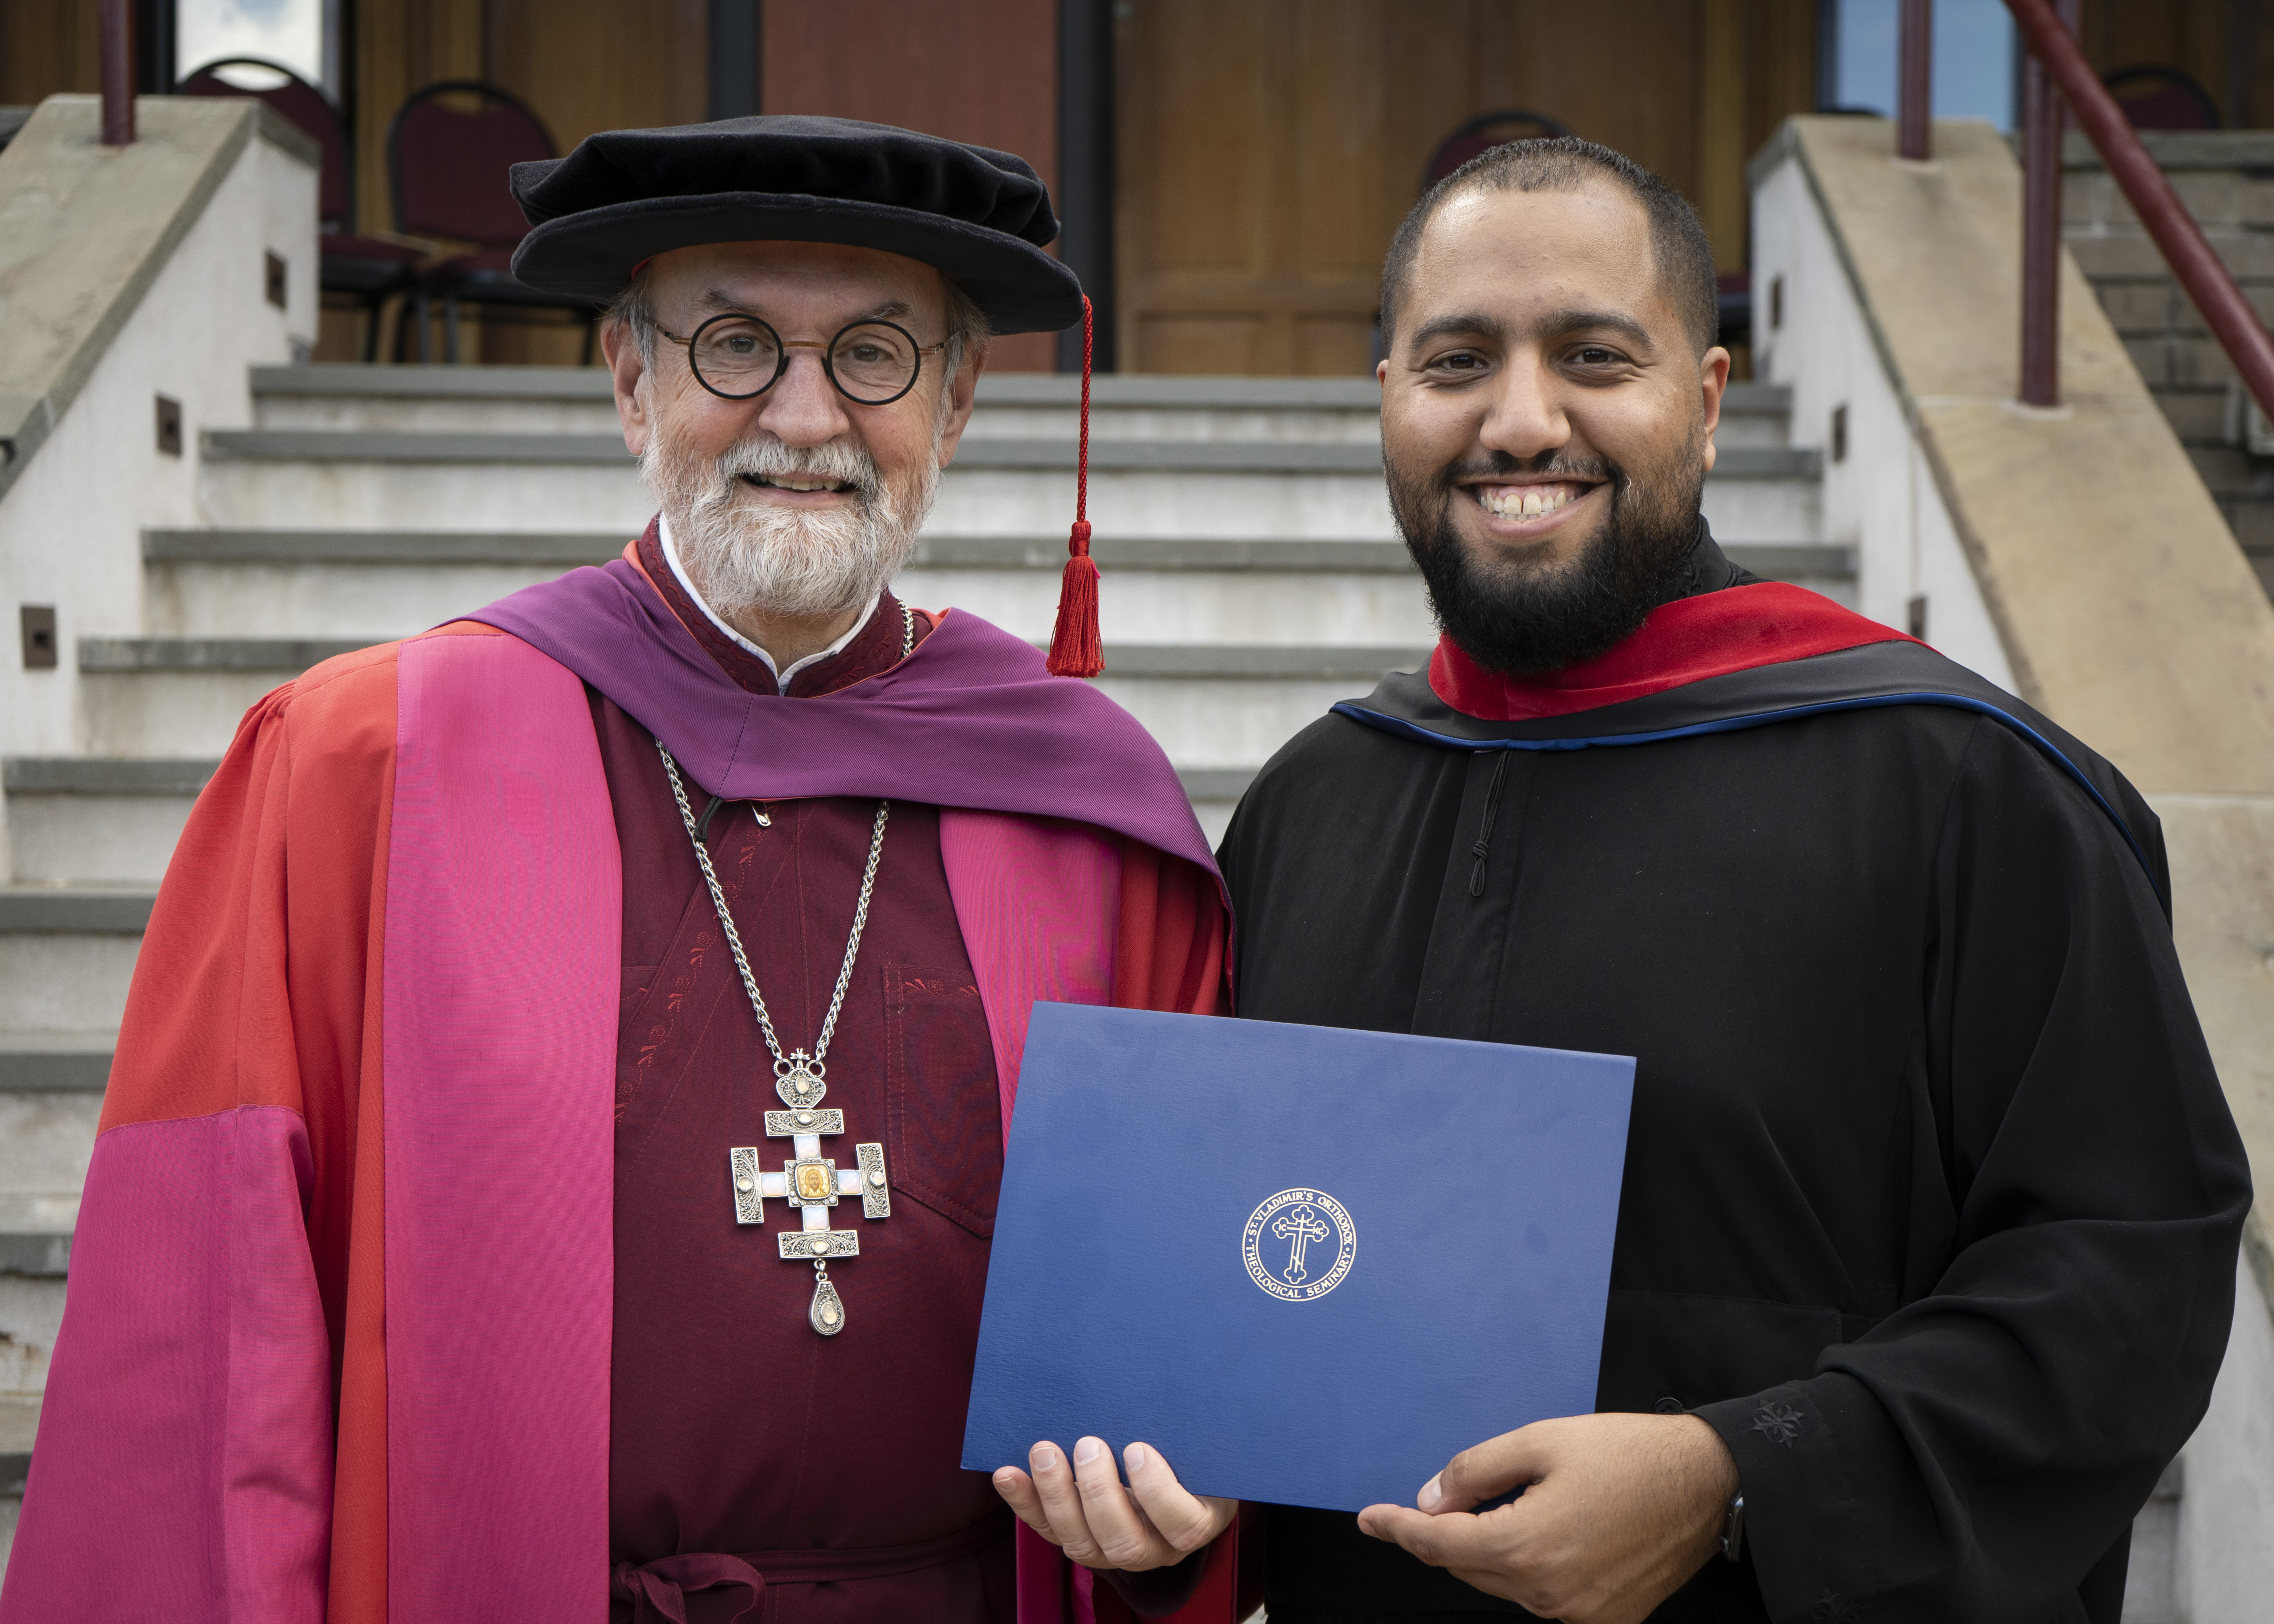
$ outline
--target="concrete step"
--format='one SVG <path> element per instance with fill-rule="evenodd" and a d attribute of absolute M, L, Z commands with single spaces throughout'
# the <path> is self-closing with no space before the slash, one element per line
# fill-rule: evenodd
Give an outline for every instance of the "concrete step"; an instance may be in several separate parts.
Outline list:
<path fill-rule="evenodd" d="M 27 1280 L 64 1280 L 67 1275 L 72 1237 L 79 1207 L 79 1187 L 83 1185 L 94 1134 L 94 1120 L 90 1117 L 76 1157 L 78 1178 L 68 1193 L 36 1194 L 14 1192 L 0 1193 L 0 1276 Z M 0 1382 L 5 1380 L 4 1368 L 0 1368 Z M 4 1352 L 0 1352 L 0 1367 L 4 1366 Z"/>
<path fill-rule="evenodd" d="M 1172 761 L 1197 766 L 1254 765 L 1335 700 L 1367 690 L 1384 670 L 1412 667 L 1425 656 L 1426 642 L 1399 646 L 1108 643 L 1105 689 L 1147 724 Z M 81 640 L 82 702 L 91 748 L 104 754 L 222 753 L 245 710 L 262 694 L 323 658 L 362 645 L 358 639 L 124 638 Z"/>
<path fill-rule="evenodd" d="M 202 440 L 209 460 L 282 463 L 471 464 L 625 468 L 634 463 L 619 436 L 609 434 L 448 431 L 376 431 L 265 428 L 207 431 Z M 1091 472 L 1380 474 L 1382 463 L 1377 442 L 1261 440 L 1161 439 L 1093 441 L 1088 456 Z M 953 466 L 968 470 L 1074 470 L 1080 456 L 1073 438 L 1006 436 L 968 439 L 958 452 Z M 1815 478 L 1820 474 L 1820 453 L 1811 447 L 1757 446 L 1725 448 L 1717 460 L 1714 477 L 1728 478 Z"/>
<path fill-rule="evenodd" d="M 252 376 L 258 427 L 377 430 L 444 430 L 610 432 L 619 429 L 609 378 L 599 368 L 315 365 L 254 368 Z M 1295 440 L 1373 439 L 1380 392 L 1372 379 L 1310 379 L 1102 377 L 1093 380 L 1092 438 L 1154 438 Z M 1079 379 L 1046 375 L 991 374 L 982 378 L 972 433 L 1073 434 L 1078 417 Z"/>
<path fill-rule="evenodd" d="M 407 431 L 427 430 L 606 433 L 618 430 L 609 379 L 600 368 L 307 365 L 252 369 L 256 427 Z M 1318 379 L 1108 375 L 1092 380 L 1092 440 L 1293 440 L 1376 441 L 1379 388 L 1371 377 Z M 970 435 L 1071 437 L 1078 431 L 1079 379 L 1074 376 L 997 373 L 982 376 Z M 1721 445 L 1783 445 L 1790 392 L 1776 385 L 1733 384 L 1725 398 Z"/>
<path fill-rule="evenodd" d="M 1387 671 L 1418 669 L 1427 658 L 1427 647 L 1269 648 L 1253 645 L 1109 647 L 1099 688 L 1138 718 L 1180 769 L 1254 771 L 1294 733 L 1324 714 L 1335 702 L 1367 693 Z"/>
<path fill-rule="evenodd" d="M 0 1039 L 0 1095 L 64 1094 L 102 1094 L 117 1037 L 114 1031 L 94 1032 L 27 1032 Z"/>
<path fill-rule="evenodd" d="M 64 1309 L 66 1281 L 60 1273 L 36 1274 L 0 1274 L 0 1410 L 16 1409 L 26 1400 L 34 1406 L 43 1388 Z M 0 1461 L 0 1472 L 19 1462 Z M 27 1455 L 31 1435 L 28 1431 L 22 1435 Z"/>
<path fill-rule="evenodd" d="M 103 1094 L 84 1089 L 0 1089 L 0 1274 L 62 1274 L 62 1252 L 53 1252 L 40 1237 L 68 1238 L 69 1222 L 56 1227 L 52 1202 L 65 1199 L 75 1204 L 85 1180 L 102 1106 Z M 9 1201 L 34 1199 L 48 1204 L 39 1222 L 16 1222 L 23 1214 L 11 1212 Z M 53 1270 L 34 1265 L 52 1253 Z"/>
<path fill-rule="evenodd" d="M 146 536 L 147 619 L 152 633 L 176 636 L 409 635 L 560 573 L 564 565 L 603 562 L 621 551 L 621 540 L 608 535 L 172 530 Z M 1106 637 L 1125 642 L 1402 643 L 1432 636 L 1426 600 L 1401 543 L 1155 538 L 1098 538 L 1092 548 L 1111 584 L 1101 604 Z M 1066 547 L 1063 535 L 1037 537 L 929 537 L 899 589 L 916 604 L 965 608 L 1031 639 L 1048 636 Z M 1736 546 L 1749 568 L 1840 596 L 1854 579 L 1847 549 L 1766 545 Z"/>
<path fill-rule="evenodd" d="M 409 634 L 558 574 L 564 553 L 577 562 L 600 562 L 621 551 L 618 537 L 294 533 L 287 545 L 261 532 L 156 532 L 146 540 L 150 629 L 175 635 Z M 1103 603 L 1106 636 L 1119 641 L 1408 642 L 1433 635 L 1418 578 L 1399 544 L 1100 540 L 1094 551 L 1113 583 Z M 1065 550 L 1064 535 L 1040 538 L 937 538 L 925 542 L 900 590 L 922 605 L 962 607 L 1031 639 L 1049 635 Z"/>
<path fill-rule="evenodd" d="M 11 758 L 0 764 L 0 786 L 5 786 L 10 879 L 17 883 L 155 883 L 214 763 L 207 759 Z"/>
<path fill-rule="evenodd" d="M 40 1407 L 37 1395 L 13 1395 L 0 1398 L 0 1496 L 20 1495 L 38 1424 Z"/>
<path fill-rule="evenodd" d="M 1239 801 L 1258 770 L 1251 767 L 1180 768 L 1178 775 L 1211 848 L 1219 845 Z"/>
<path fill-rule="evenodd" d="M 207 432 L 200 476 L 205 508 L 220 528 L 606 530 L 635 534 L 652 511 L 621 441 L 605 435 L 263 429 Z M 1117 536 L 1389 539 L 1393 534 L 1376 447 L 1356 442 L 1156 440 L 1092 446 L 1091 509 L 1100 527 Z M 945 476 L 928 531 L 939 536 L 1039 535 L 1063 529 L 1072 515 L 1076 450 L 1073 440 L 1007 437 L 970 441 Z M 1758 540 L 1810 540 L 1819 535 L 1820 454 L 1811 448 L 1762 446 L 1725 451 L 1707 485 L 1705 509 L 1720 534 Z"/>
<path fill-rule="evenodd" d="M 37 1426 L 39 1410 L 36 1394 L 0 1400 L 0 1416 L 10 1407 L 21 1407 L 23 1413 L 0 1420 L 0 1443 L 5 1443 L 5 1452 L 0 1452 L 0 1569 L 4 1569 L 12 1544 L 29 1466 L 32 1443 Z"/>
<path fill-rule="evenodd" d="M 38 1395 L 42 1392 L 64 1309 L 71 1244 L 80 1204 L 77 1183 L 67 1193 L 30 1193 L 0 1191 L 0 1496 L 21 1482 L 20 1474 L 36 1423 Z M 91 1150 L 94 1128 L 90 1120 L 85 1134 L 86 1148 Z M 86 1159 L 84 1152 L 78 1158 L 79 1177 L 83 1182 Z"/>
<path fill-rule="evenodd" d="M 36 1403 L 44 1386 L 64 1310 L 70 1229 L 76 1218 L 77 1201 L 68 1203 L 70 1217 L 50 1238 L 27 1237 L 22 1260 L 38 1269 L 39 1273 L 0 1272 L 0 1415 L 30 1406 L 32 1423 L 36 1425 Z M 56 1217 L 26 1214 L 7 1221 L 56 1224 Z M 0 1459 L 0 1483 L 10 1468 L 20 1468 L 22 1462 Z M 23 1455 L 28 1455 L 32 1432 L 22 1432 Z M 8 1415 L 0 1426 L 22 1418 L 19 1415 Z M 19 1453 L 7 1449 L 0 1456 Z"/>
<path fill-rule="evenodd" d="M 14 886 L 0 887 L 0 1042 L 14 1050 L 39 1043 L 31 1034 L 113 1033 L 118 1026 L 139 945 L 154 894 L 154 888 L 116 886 Z M 53 1059 L 45 1064 L 61 1067 L 69 1063 Z"/>
<path fill-rule="evenodd" d="M 203 506 L 222 527 L 527 530 L 599 530 L 629 537 L 644 528 L 654 510 L 630 460 L 619 453 L 606 460 L 417 462 L 358 457 L 207 456 L 199 471 Z M 1215 534 L 1248 538 L 1388 538 L 1394 532 L 1378 474 L 1226 470 L 1196 472 L 1103 470 L 1092 473 L 1090 510 L 1103 528 L 1127 537 Z M 1043 534 L 1065 529 L 1073 515 L 1075 482 L 1070 459 L 1064 468 L 988 467 L 960 463 L 945 476 L 927 531 L 936 535 Z"/>
<path fill-rule="evenodd" d="M 214 760 L 149 762 L 70 757 L 13 759 L 5 767 L 17 780 L 51 787 L 13 793 L 7 803 L 11 831 L 19 853 L 29 847 L 62 853 L 52 865 L 84 864 L 90 872 L 18 876 L 48 883 L 76 879 L 156 883 L 163 874 L 196 795 L 218 763 Z M 0 1091 L 102 1089 L 110 1056 L 109 1034 L 32 1034 L 0 1041 Z M 1215 840 L 1254 772 L 1249 769 L 1194 769 L 1183 773 L 1186 793 Z M 117 808 L 162 808 L 164 816 L 137 821 L 110 820 Z M 123 778 L 142 786 L 109 795 L 107 787 Z M 101 835 L 64 840 L 61 834 L 91 830 Z"/>
<path fill-rule="evenodd" d="M 2148 1501 L 2135 1521 L 2121 1614 L 2122 1624 L 2187 1624 L 2188 1611 L 2179 1591 L 2179 1522 L 2185 1486 L 2184 1456 L 2172 1461 L 2162 1473 Z"/>
<path fill-rule="evenodd" d="M 238 720 L 260 697 L 324 658 L 387 640 L 383 632 L 347 638 L 82 638 L 77 650 L 84 742 L 90 756 L 178 757 L 184 751 L 217 756 L 225 749 Z"/>
<path fill-rule="evenodd" d="M 1093 380 L 1092 440 L 1190 438 L 1231 440 L 1302 438 L 1378 441 L 1379 388 L 1373 379 L 1266 379 L 1113 375 Z M 1073 376 L 992 374 L 982 378 L 970 436 L 1013 434 L 1073 438 L 1078 432 L 1079 378 Z M 1738 382 L 1726 392 L 1717 443 L 1723 448 L 1786 445 L 1792 393 L 1784 386 Z"/>

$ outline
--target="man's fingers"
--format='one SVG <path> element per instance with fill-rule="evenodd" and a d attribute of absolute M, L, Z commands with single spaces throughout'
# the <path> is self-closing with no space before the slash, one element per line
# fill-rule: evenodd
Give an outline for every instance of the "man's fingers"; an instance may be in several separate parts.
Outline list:
<path fill-rule="evenodd" d="M 1074 1471 L 1063 1453 L 1049 1442 L 1041 1442 L 1030 1450 L 1029 1467 L 1051 1538 L 1073 1560 L 1092 1567 L 1110 1565 L 1092 1537 Z"/>
<path fill-rule="evenodd" d="M 1398 1544 L 1420 1560 L 1435 1567 L 1462 1568 L 1486 1567 L 1492 1553 L 1490 1538 L 1475 1516 L 1460 1513 L 1432 1515 L 1394 1505 L 1377 1505 L 1367 1508 L 1359 1515 L 1359 1529 L 1374 1537 Z"/>
<path fill-rule="evenodd" d="M 1172 1553 L 1123 1485 L 1112 1454 L 1101 1440 L 1085 1437 L 1074 1450 L 1074 1469 L 1083 1511 L 1091 1538 L 1103 1555 L 1105 1566 L 1140 1571 L 1177 1560 L 1181 1553 Z"/>
<path fill-rule="evenodd" d="M 1549 1468 L 1551 1450 L 1541 1429 L 1555 1426 L 1553 1422 L 1531 1425 L 1490 1439 L 1459 1453 L 1417 1493 L 1416 1504 L 1421 1511 L 1434 1514 L 1466 1511 L 1478 1504 L 1539 1480 Z"/>
<path fill-rule="evenodd" d="M 996 1471 L 992 1480 L 999 1493 L 1019 1518 L 1043 1538 L 1057 1542 L 1034 1482 L 1028 1473 L 1014 1466 L 1006 1466 Z"/>
<path fill-rule="evenodd" d="M 1131 1444 L 1124 1453 L 1130 1490 L 1154 1530 L 1173 1550 L 1178 1560 L 1209 1543 L 1230 1522 L 1229 1502 L 1201 1498 L 1185 1490 L 1159 1453 L 1141 1442 Z"/>

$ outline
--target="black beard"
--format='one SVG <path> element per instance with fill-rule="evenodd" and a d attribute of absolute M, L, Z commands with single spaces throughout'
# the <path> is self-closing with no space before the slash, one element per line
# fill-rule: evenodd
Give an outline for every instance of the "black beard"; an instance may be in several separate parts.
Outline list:
<path fill-rule="evenodd" d="M 1656 477 L 1637 481 L 1615 464 L 1581 459 L 1559 462 L 1555 454 L 1524 461 L 1501 452 L 1449 466 L 1427 479 L 1408 477 L 1393 463 L 1387 464 L 1389 494 L 1398 529 L 1425 579 L 1439 627 L 1479 665 L 1506 674 L 1535 676 L 1598 658 L 1633 633 L 1661 601 L 1697 543 L 1704 472 L 1702 455 L 1688 448 Z M 1452 503 L 1473 500 L 1455 483 L 1463 477 L 1562 474 L 1609 480 L 1609 513 L 1601 530 L 1577 559 L 1554 572 L 1512 560 L 1481 561 L 1471 555 L 1452 523 Z"/>

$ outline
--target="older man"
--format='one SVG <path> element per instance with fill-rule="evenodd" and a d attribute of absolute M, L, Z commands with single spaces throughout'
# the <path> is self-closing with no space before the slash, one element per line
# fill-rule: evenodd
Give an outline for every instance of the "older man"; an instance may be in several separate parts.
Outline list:
<path fill-rule="evenodd" d="M 120 1041 L 74 1250 L 72 1291 L 0 1613 L 11 1620 L 405 1620 L 1052 1619 L 1075 1604 L 1054 1553 L 1014 1562 L 1011 1513 L 957 1461 L 1002 1156 L 1028 1008 L 1037 997 L 1209 1012 L 1220 1007 L 1224 921 L 1210 858 L 1170 766 L 1129 717 L 983 620 L 911 609 L 890 593 L 968 418 L 989 333 L 1059 328 L 1082 315 L 1044 189 L 1020 159 L 871 124 L 761 118 L 598 137 L 514 178 L 533 226 L 516 267 L 532 284 L 615 302 L 606 343 L 625 433 L 661 510 L 619 561 L 528 590 L 438 631 L 323 664 L 255 706 L 192 819 L 154 909 Z M 1174 1600 L 1229 1509 L 1184 1498 L 1186 1542 L 1156 1556 Z"/>
<path fill-rule="evenodd" d="M 1698 511 L 1729 358 L 1716 344 L 1713 265 L 1693 213 L 1662 181 L 1606 149 L 1563 139 L 1496 148 L 1434 189 L 1397 236 L 1385 271 L 1382 443 L 1394 508 L 1445 633 L 1426 675 L 1398 676 L 1299 735 L 1259 776 L 1219 852 L 1241 922 L 1237 979 L 1243 1016 L 1620 1053 L 1638 1057 L 1597 1409 L 1478 1442 L 1418 1490 L 1418 1507 L 1373 1507 L 1359 1517 L 1275 1507 L 1267 1518 L 1271 1624 L 1336 1624 L 1530 1613 L 1568 1620 L 2116 1620 L 2132 1518 L 2204 1409 L 2225 1337 L 2248 1171 L 2174 959 L 2157 820 L 2109 766 L 2016 699 L 1901 635 L 1796 588 L 1753 580 L 1715 549 Z M 1449 1358 L 1523 1357 L 1455 1345 Z"/>

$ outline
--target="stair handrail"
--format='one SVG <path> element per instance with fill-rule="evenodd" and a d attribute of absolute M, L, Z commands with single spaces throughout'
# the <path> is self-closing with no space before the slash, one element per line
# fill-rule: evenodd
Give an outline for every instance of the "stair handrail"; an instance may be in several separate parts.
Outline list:
<path fill-rule="evenodd" d="M 2081 128 L 2119 185 L 2137 217 L 2261 409 L 2274 417 L 2274 340 L 2112 96 L 2092 69 L 2076 40 L 2062 24 L 2050 0 L 2005 0 L 2029 52 L 2051 76 Z M 2049 162 L 2059 163 L 2057 140 Z"/>

